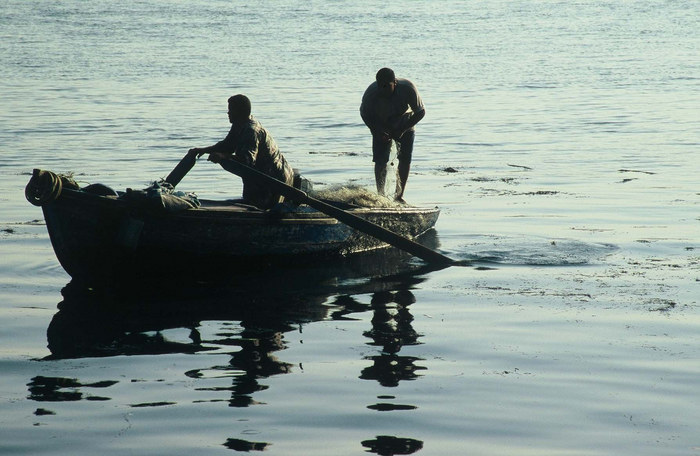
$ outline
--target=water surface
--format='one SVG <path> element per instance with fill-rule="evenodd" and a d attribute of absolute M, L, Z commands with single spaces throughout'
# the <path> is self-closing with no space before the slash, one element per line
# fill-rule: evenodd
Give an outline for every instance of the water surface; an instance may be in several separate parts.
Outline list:
<path fill-rule="evenodd" d="M 263 1 L 250 6 L 228 1 L 4 1 L 0 7 L 0 329 L 0 454 L 225 454 L 262 451 L 274 455 L 379 454 L 696 455 L 700 449 L 699 346 L 698 133 L 700 129 L 700 19 L 696 1 L 529 1 L 372 3 Z M 345 184 L 373 187 L 370 139 L 357 111 L 363 91 L 383 65 L 416 82 L 428 112 L 418 127 L 413 166 L 405 196 L 410 204 L 441 207 L 434 241 L 442 253 L 472 266 L 432 270 L 404 256 L 304 270 L 278 271 L 269 277 L 237 277 L 213 287 L 125 289 L 109 294 L 77 292 L 54 257 L 40 210 L 26 203 L 22 192 L 34 167 L 73 173 L 80 182 L 139 188 L 167 174 L 190 147 L 211 145 L 227 133 L 226 98 L 238 92 L 250 96 L 256 117 L 273 132 L 287 158 L 321 189 Z M 208 199 L 240 195 L 240 180 L 201 160 L 179 186 Z"/>

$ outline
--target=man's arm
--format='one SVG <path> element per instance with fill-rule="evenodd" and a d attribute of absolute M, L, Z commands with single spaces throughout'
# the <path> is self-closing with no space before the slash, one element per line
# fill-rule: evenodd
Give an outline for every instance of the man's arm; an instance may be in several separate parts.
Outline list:
<path fill-rule="evenodd" d="M 222 140 L 210 146 L 201 148 L 193 148 L 188 151 L 192 154 L 197 154 L 198 158 L 206 154 L 210 154 L 210 161 L 219 162 L 217 161 L 211 160 L 211 156 L 217 154 L 223 156 L 229 154 L 233 147 L 233 138 L 232 133 L 230 130 L 226 137 Z"/>
<path fill-rule="evenodd" d="M 401 100 L 404 100 L 413 114 L 407 117 L 405 113 L 395 124 L 392 124 L 392 129 L 391 134 L 394 139 L 398 139 L 402 137 L 405 132 L 410 130 L 425 117 L 425 108 L 421 97 L 415 84 L 406 79 L 400 79 L 395 90 L 395 96 L 399 96 Z"/>
<path fill-rule="evenodd" d="M 198 158 L 205 154 L 225 153 L 229 146 L 229 137 L 227 137 L 213 145 L 207 147 L 199 148 L 193 148 L 189 150 L 189 153 L 196 153 Z"/>
<path fill-rule="evenodd" d="M 210 146 L 202 148 L 196 148 L 196 147 L 189 150 L 190 155 L 191 154 L 196 154 L 198 158 L 205 154 L 209 154 L 214 150 L 215 146 L 215 145 L 212 146 Z"/>
<path fill-rule="evenodd" d="M 395 139 L 400 139 L 406 131 L 408 131 L 412 128 L 424 118 L 425 114 L 425 107 L 419 111 L 414 113 L 404 124 L 398 124 L 392 132 L 392 137 Z"/>
<path fill-rule="evenodd" d="M 404 131 L 406 131 L 412 128 L 424 118 L 425 114 L 425 108 L 424 108 L 419 111 L 414 113 L 414 115 L 410 117 L 409 121 L 407 123 Z"/>
<path fill-rule="evenodd" d="M 361 106 L 360 114 L 365 124 L 370 130 L 372 135 L 375 136 L 382 137 L 386 141 L 391 141 L 391 133 L 386 130 L 385 126 L 380 123 L 376 121 L 375 117 L 365 113 Z"/>
<path fill-rule="evenodd" d="M 370 130 L 373 136 L 384 136 L 387 141 L 391 138 L 386 128 L 377 118 L 375 111 L 376 86 L 376 83 L 369 86 L 363 95 L 360 110 L 360 114 L 363 121 Z"/>
<path fill-rule="evenodd" d="M 374 118 L 374 116 L 367 115 L 362 109 L 360 112 L 364 123 L 370 130 L 373 135 L 384 133 L 382 128 L 380 124 Z"/>

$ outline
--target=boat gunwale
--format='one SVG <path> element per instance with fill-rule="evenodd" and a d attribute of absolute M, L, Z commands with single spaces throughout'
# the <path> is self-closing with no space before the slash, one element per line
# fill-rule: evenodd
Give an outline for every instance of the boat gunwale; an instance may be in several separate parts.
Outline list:
<path fill-rule="evenodd" d="M 82 190 L 63 189 L 59 199 L 65 196 L 92 202 L 96 204 L 114 205 L 118 208 L 127 211 L 137 211 L 139 216 L 162 218 L 188 218 L 204 219 L 210 216 L 212 220 L 244 220 L 248 222 L 291 224 L 334 224 L 341 223 L 335 218 L 322 212 L 314 210 L 305 211 L 263 210 L 233 202 L 206 199 L 202 200 L 205 206 L 174 211 L 159 211 L 142 209 L 135 205 L 114 195 L 102 195 L 86 192 Z M 343 210 L 356 215 L 364 217 L 388 215 L 417 215 L 430 214 L 441 211 L 438 207 L 397 206 L 393 207 L 370 207 L 354 206 Z M 329 204 L 343 205 L 343 203 L 328 200 Z"/>

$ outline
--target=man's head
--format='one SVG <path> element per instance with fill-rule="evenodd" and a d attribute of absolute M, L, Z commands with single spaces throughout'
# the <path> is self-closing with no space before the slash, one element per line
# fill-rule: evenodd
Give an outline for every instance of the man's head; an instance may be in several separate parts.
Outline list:
<path fill-rule="evenodd" d="M 392 95 L 395 89 L 396 85 L 396 79 L 395 74 L 393 70 L 385 67 L 379 70 L 376 75 L 376 79 L 380 92 L 382 96 L 388 97 Z"/>
<path fill-rule="evenodd" d="M 232 123 L 235 121 L 244 121 L 249 119 L 251 112 L 251 103 L 247 96 L 240 94 L 232 96 L 228 99 L 228 115 L 229 119 Z"/>

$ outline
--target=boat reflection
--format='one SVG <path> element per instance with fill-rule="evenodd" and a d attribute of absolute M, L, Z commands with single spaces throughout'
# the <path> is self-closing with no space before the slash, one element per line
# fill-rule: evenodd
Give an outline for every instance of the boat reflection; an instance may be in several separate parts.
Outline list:
<path fill-rule="evenodd" d="M 230 274 L 225 271 L 212 272 L 210 280 L 184 283 L 179 275 L 176 284 L 167 280 L 123 283 L 104 289 L 85 288 L 78 283 L 71 282 L 62 289 L 63 300 L 47 331 L 48 345 L 51 354 L 48 359 L 164 353 L 193 353 L 209 349 L 199 341 L 196 329 L 203 320 L 240 321 L 245 330 L 254 332 L 262 328 L 283 332 L 291 330 L 291 325 L 322 320 L 328 318 L 342 318 L 343 314 L 367 310 L 366 305 L 355 305 L 347 296 L 404 290 L 421 280 L 419 275 L 444 267 L 427 265 L 396 249 L 391 248 L 341 259 L 331 264 L 280 267 L 263 275 L 252 272 Z M 171 328 L 190 328 L 192 340 L 187 343 L 168 341 L 158 332 Z M 436 233 L 430 232 L 421 239 L 425 246 L 433 247 L 437 245 Z M 333 295 L 336 302 L 324 305 Z"/>
<path fill-rule="evenodd" d="M 184 375 L 193 378 L 230 378 L 230 384 L 198 388 L 198 391 L 225 391 L 230 407 L 247 407 L 256 405 L 255 393 L 267 389 L 264 379 L 292 372 L 294 365 L 279 359 L 277 353 L 288 348 L 283 334 L 299 330 L 301 325 L 323 320 L 352 318 L 353 313 L 372 311 L 372 327 L 364 333 L 371 345 L 379 347 L 379 354 L 365 358 L 372 363 L 360 372 L 360 378 L 378 381 L 382 386 L 393 387 L 403 380 L 414 380 L 421 369 L 418 358 L 398 354 L 403 346 L 419 344 L 420 334 L 413 329 L 409 307 L 416 300 L 410 290 L 422 281 L 424 273 L 435 270 L 398 252 L 392 251 L 331 267 L 279 270 L 275 277 L 243 276 L 232 277 L 224 283 L 198 283 L 175 286 L 166 283 L 106 290 L 83 289 L 71 282 L 62 291 L 64 297 L 46 332 L 50 353 L 46 360 L 127 355 L 187 354 L 216 350 L 230 356 L 228 363 L 189 370 Z M 35 377 L 29 384 L 31 399 L 38 401 L 80 400 L 98 398 L 80 391 L 107 385 L 84 384 L 78 379 Z M 404 452 L 385 453 L 387 445 L 400 445 L 402 451 L 423 445 L 409 439 L 382 437 L 364 446 L 380 454 L 409 454 Z M 263 450 L 269 443 L 229 439 L 224 446 L 237 451 Z M 214 336 L 203 336 L 199 331 L 207 321 L 214 321 L 222 326 Z M 411 406 L 376 404 L 367 407 L 376 410 L 397 410 Z M 186 329 L 187 337 L 171 340 L 167 335 L 171 329 Z M 372 296 L 369 306 L 354 296 Z M 147 406 L 164 404 L 138 404 L 132 406 Z M 100 394 L 99 400 L 110 399 Z"/>

